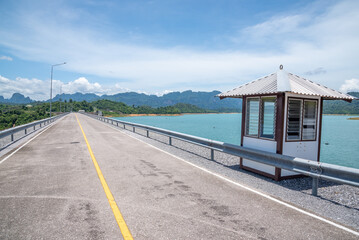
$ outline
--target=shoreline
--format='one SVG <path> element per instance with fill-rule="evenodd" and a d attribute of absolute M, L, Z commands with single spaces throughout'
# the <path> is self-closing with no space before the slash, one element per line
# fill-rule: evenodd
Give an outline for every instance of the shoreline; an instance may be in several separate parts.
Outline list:
<path fill-rule="evenodd" d="M 105 115 L 105 117 L 131 117 L 150 116 L 178 116 L 189 115 L 193 115 L 212 114 L 241 114 L 241 112 L 216 112 L 212 113 L 189 113 L 171 114 L 125 114 L 117 116 L 109 115 Z M 322 115 L 331 116 L 358 116 L 359 114 L 324 114 Z M 359 120 L 359 118 L 358 117 L 355 117 L 351 118 L 347 118 L 350 120 Z"/>
<path fill-rule="evenodd" d="M 120 116 L 117 116 L 107 115 L 104 117 L 131 117 L 148 116 L 177 116 L 190 115 L 194 115 L 211 114 L 239 114 L 238 112 L 222 113 L 218 112 L 220 113 L 189 113 L 171 114 L 124 114 Z"/>
<path fill-rule="evenodd" d="M 336 116 L 358 116 L 359 114 L 359 113 L 357 114 L 324 114 L 322 115 Z"/>

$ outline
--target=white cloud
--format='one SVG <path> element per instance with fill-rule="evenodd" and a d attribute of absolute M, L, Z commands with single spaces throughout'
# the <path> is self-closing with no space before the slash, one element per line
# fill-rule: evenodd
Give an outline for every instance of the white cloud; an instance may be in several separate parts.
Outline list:
<path fill-rule="evenodd" d="M 156 96 L 160 97 L 166 94 L 174 92 L 175 91 L 169 90 L 163 90 L 165 91 L 155 93 Z"/>
<path fill-rule="evenodd" d="M 6 84 L 10 82 L 10 80 L 0 75 L 0 82 L 1 86 L 2 84 Z"/>
<path fill-rule="evenodd" d="M 341 92 L 345 93 L 353 91 L 354 92 L 359 92 L 359 79 L 351 79 L 349 80 L 345 80 L 345 83 L 341 85 L 340 90 Z"/>
<path fill-rule="evenodd" d="M 61 61 L 69 61 L 63 68 L 68 71 L 95 75 L 105 78 L 117 79 L 122 85 L 112 89 L 120 91 L 127 89 L 138 89 L 149 93 L 161 92 L 167 89 L 186 90 L 226 90 L 265 75 L 276 71 L 279 65 L 283 64 L 286 70 L 299 75 L 310 75 L 314 70 L 325 69 L 318 74 L 312 74 L 309 79 L 338 90 L 344 79 L 350 79 L 359 76 L 358 60 L 359 50 L 359 14 L 359 1 L 341 1 L 336 4 L 324 7 L 320 6 L 320 13 L 314 11 L 306 11 L 283 15 L 273 16 L 268 20 L 246 28 L 238 35 L 229 37 L 252 48 L 247 49 L 243 47 L 232 48 L 225 51 L 213 50 L 202 51 L 186 47 L 171 47 L 163 48 L 140 45 L 132 45 L 110 37 L 97 29 L 76 28 L 71 25 L 72 17 L 66 22 L 43 20 L 44 16 L 35 12 L 19 14 L 19 20 L 23 31 L 19 33 L 12 29 L 0 30 L 0 44 L 10 48 L 15 55 L 22 59 L 39 61 L 50 63 Z M 99 94 L 112 90 L 97 83 L 90 84 L 83 79 L 78 79 L 63 88 L 72 93 L 76 89 L 86 92 L 94 91 Z"/>
<path fill-rule="evenodd" d="M 320 67 L 306 72 L 303 74 L 311 76 L 312 75 L 325 74 L 327 72 L 324 68 Z"/>
<path fill-rule="evenodd" d="M 66 93 L 72 94 L 77 92 L 86 93 L 91 93 L 100 94 L 104 91 L 102 87 L 99 83 L 95 82 L 96 83 L 90 83 L 86 78 L 82 77 L 81 77 L 71 82 L 67 83 L 62 85 L 62 90 L 65 94 Z"/>
<path fill-rule="evenodd" d="M 234 37 L 232 40 L 240 42 L 238 43 L 249 41 L 253 44 L 272 44 L 271 48 L 275 48 L 283 44 L 283 40 L 287 40 L 289 38 L 301 38 L 302 31 L 301 30 L 310 19 L 310 16 L 303 14 L 294 14 L 296 15 L 275 16 L 270 19 L 266 21 L 253 26 L 249 26 L 241 31 L 240 41 Z"/>
<path fill-rule="evenodd" d="M 19 77 L 14 80 L 12 80 L 0 75 L 0 95 L 6 98 L 10 98 L 13 93 L 20 93 L 27 97 L 29 97 L 34 100 L 40 100 L 38 101 L 47 100 L 50 98 L 50 80 L 40 80 L 35 78 L 31 79 L 23 78 Z M 102 95 L 104 94 L 111 95 L 122 92 L 126 92 L 131 91 L 130 89 L 122 88 L 121 84 L 117 83 L 113 85 L 104 86 L 96 82 L 92 83 L 88 81 L 85 77 L 81 77 L 75 80 L 65 83 L 59 80 L 54 79 L 52 87 L 53 91 L 53 97 L 61 93 L 69 94 L 73 94 L 78 92 L 83 93 L 94 93 L 98 95 Z"/>
<path fill-rule="evenodd" d="M 43 81 L 35 78 L 31 79 L 24 78 L 18 77 L 14 80 L 9 79 L 0 75 L 0 95 L 6 97 L 4 98 L 9 98 L 11 97 L 13 93 L 20 93 L 26 96 L 30 96 L 32 99 L 41 100 L 49 99 L 50 87 L 50 82 L 48 81 Z"/>
<path fill-rule="evenodd" d="M 0 56 L 0 60 L 4 60 L 11 61 L 13 60 L 11 57 L 7 56 Z"/>

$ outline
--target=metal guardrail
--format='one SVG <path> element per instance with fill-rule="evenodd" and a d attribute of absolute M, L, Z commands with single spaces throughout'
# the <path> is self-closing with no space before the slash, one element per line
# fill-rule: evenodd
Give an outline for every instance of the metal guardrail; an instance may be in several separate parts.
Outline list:
<path fill-rule="evenodd" d="M 172 145 L 172 138 L 178 139 L 210 149 L 211 153 L 211 159 L 214 160 L 214 151 L 217 151 L 248 159 L 261 163 L 288 170 L 302 174 L 313 178 L 312 191 L 312 195 L 317 196 L 318 183 L 318 179 L 322 179 L 352 186 L 359 187 L 359 169 L 352 168 L 331 164 L 318 162 L 310 160 L 257 150 L 203 138 L 158 128 L 145 125 L 132 123 L 108 118 L 91 114 L 85 113 L 84 114 L 91 117 L 117 126 L 122 125 L 125 130 L 127 125 L 128 126 L 132 127 L 132 131 L 136 133 L 136 128 L 138 128 L 146 131 L 146 136 L 149 137 L 149 133 L 153 132 L 169 137 L 168 145 Z"/>
<path fill-rule="evenodd" d="M 26 124 L 15 127 L 1 131 L 0 132 L 0 139 L 10 136 L 10 139 L 9 143 L 5 144 L 6 145 L 0 147 L 0 151 L 1 150 L 5 148 L 14 142 L 27 135 L 45 126 L 46 126 L 55 121 L 59 118 L 69 113 L 64 113 L 59 115 L 41 120 L 36 121 Z M 19 138 L 15 139 L 15 134 L 18 133 L 22 132 L 23 130 L 24 135 L 23 135 Z"/>

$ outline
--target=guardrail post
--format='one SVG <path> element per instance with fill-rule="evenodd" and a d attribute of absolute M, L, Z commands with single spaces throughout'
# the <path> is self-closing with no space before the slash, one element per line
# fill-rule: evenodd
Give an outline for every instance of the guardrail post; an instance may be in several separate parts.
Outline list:
<path fill-rule="evenodd" d="M 312 194 L 313 196 L 317 196 L 318 188 L 318 178 L 314 177 L 312 179 Z"/>
<path fill-rule="evenodd" d="M 14 134 L 12 132 L 11 137 L 11 141 L 14 141 Z"/>
<path fill-rule="evenodd" d="M 211 149 L 211 160 L 214 161 L 214 149 Z"/>
<path fill-rule="evenodd" d="M 27 135 L 27 129 L 25 129 L 25 135 Z"/>
<path fill-rule="evenodd" d="M 125 127 L 125 124 L 123 124 L 123 129 L 127 129 Z"/>
<path fill-rule="evenodd" d="M 148 139 L 149 136 L 149 130 L 146 130 L 146 135 Z"/>
<path fill-rule="evenodd" d="M 135 132 L 135 127 L 133 127 L 133 132 Z"/>
<path fill-rule="evenodd" d="M 118 126 L 118 122 L 116 122 L 117 128 Z"/>
<path fill-rule="evenodd" d="M 36 129 L 36 125 L 34 125 L 33 128 L 34 132 Z"/>
<path fill-rule="evenodd" d="M 40 129 L 41 127 L 41 122 L 40 124 Z"/>
<path fill-rule="evenodd" d="M 172 139 L 173 138 L 169 137 L 169 145 L 172 145 Z"/>

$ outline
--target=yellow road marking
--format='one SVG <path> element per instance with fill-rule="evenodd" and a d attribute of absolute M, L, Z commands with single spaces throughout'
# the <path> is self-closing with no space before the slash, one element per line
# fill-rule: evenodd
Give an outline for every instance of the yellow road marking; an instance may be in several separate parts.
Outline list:
<path fill-rule="evenodd" d="M 121 213 L 109 188 L 105 179 L 98 164 L 90 146 L 86 136 L 78 118 L 75 114 L 78 123 L 80 127 L 86 143 L 90 154 L 94 165 L 106 195 L 115 217 L 124 239 L 127 240 L 133 240 L 133 238 L 129 230 Z"/>

